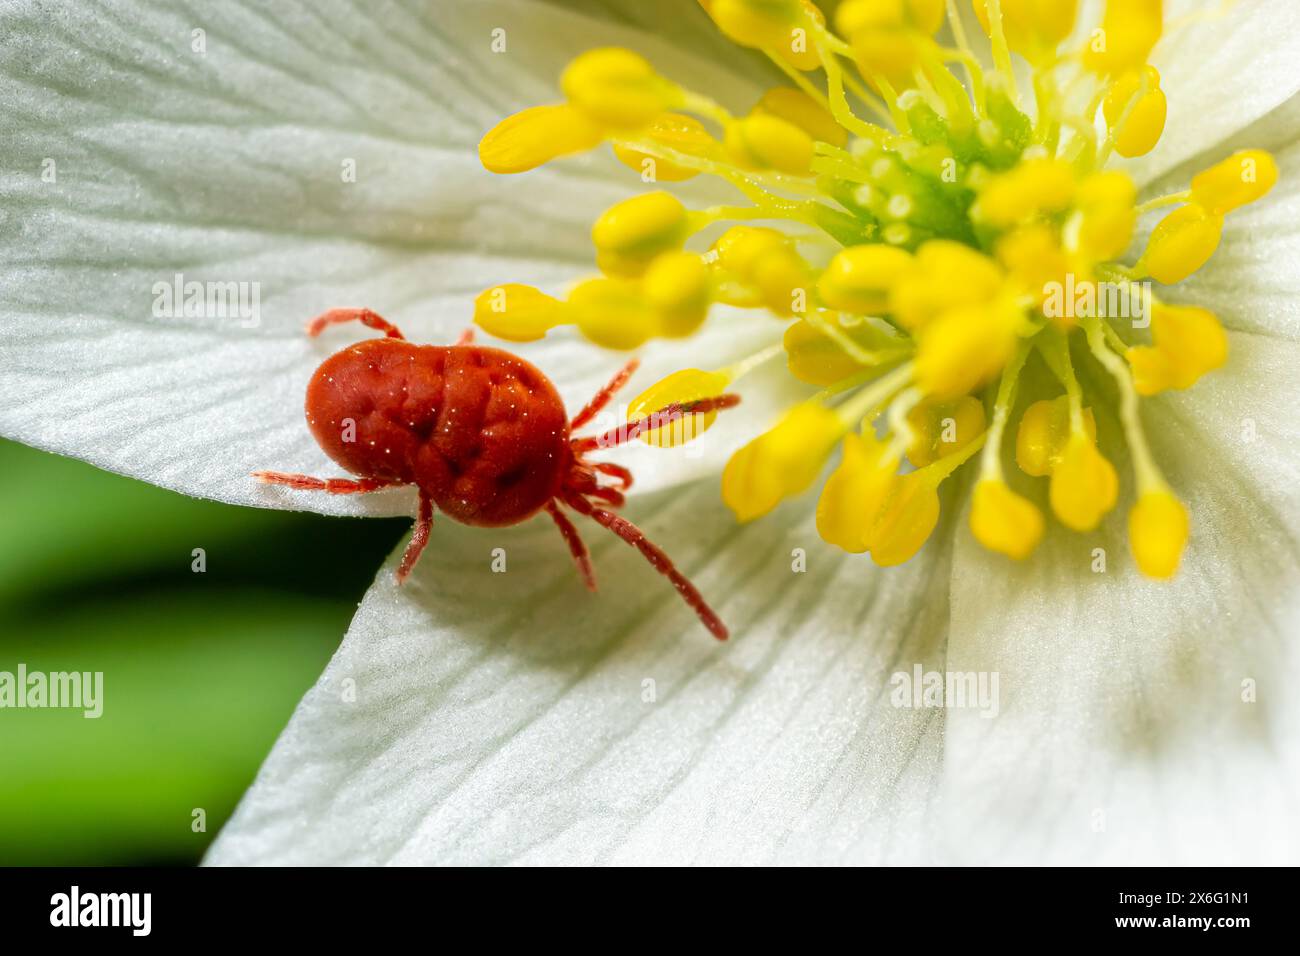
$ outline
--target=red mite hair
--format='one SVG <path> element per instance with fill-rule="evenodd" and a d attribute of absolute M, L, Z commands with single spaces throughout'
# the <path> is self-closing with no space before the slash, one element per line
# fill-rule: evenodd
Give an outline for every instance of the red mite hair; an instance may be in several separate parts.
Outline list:
<path fill-rule="evenodd" d="M 671 406 L 599 436 L 574 438 L 571 434 L 589 424 L 633 374 L 638 364 L 632 360 L 570 420 L 551 381 L 531 363 L 504 350 L 473 345 L 470 331 L 454 346 L 414 345 L 386 320 L 367 309 L 333 309 L 309 323 L 308 334 L 316 337 L 327 325 L 356 320 L 386 336 L 363 341 L 329 356 L 315 372 L 307 389 L 305 417 L 321 448 L 356 479 L 328 479 L 266 471 L 253 474 L 259 481 L 337 494 L 363 493 L 401 485 L 415 485 L 419 492 L 419 511 L 412 537 L 396 574 L 403 583 L 427 543 L 435 508 L 461 524 L 489 527 L 513 526 L 544 510 L 557 525 L 589 590 L 596 590 L 594 570 L 586 547 L 564 507 L 590 518 L 636 548 L 673 586 L 714 636 L 725 640 L 728 630 L 670 558 L 630 521 L 616 514 L 633 479 L 624 466 L 587 460 L 590 452 L 624 443 L 689 415 L 733 407 L 739 396 L 725 395 Z"/>

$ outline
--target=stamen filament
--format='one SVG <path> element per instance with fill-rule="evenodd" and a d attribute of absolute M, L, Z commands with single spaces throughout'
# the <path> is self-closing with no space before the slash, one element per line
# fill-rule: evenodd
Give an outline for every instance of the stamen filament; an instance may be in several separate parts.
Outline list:
<path fill-rule="evenodd" d="M 1106 346 L 1100 318 L 1093 317 L 1082 322 L 1091 352 L 1115 379 L 1120 391 L 1120 417 L 1132 458 L 1139 495 L 1152 491 L 1168 491 L 1167 484 L 1154 460 L 1142 428 L 1139 411 L 1139 400 L 1128 364 Z"/>

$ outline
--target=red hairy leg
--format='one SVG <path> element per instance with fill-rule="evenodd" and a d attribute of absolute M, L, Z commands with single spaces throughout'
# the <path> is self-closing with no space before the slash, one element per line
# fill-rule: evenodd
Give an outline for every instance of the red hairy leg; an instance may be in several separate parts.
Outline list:
<path fill-rule="evenodd" d="M 252 476 L 263 483 L 285 485 L 299 489 L 324 491 L 333 494 L 343 494 L 366 493 L 393 486 L 393 482 L 374 479 L 324 479 L 301 474 L 283 473 L 271 471 L 252 472 Z"/>
<path fill-rule="evenodd" d="M 433 514 L 432 498 L 422 489 L 419 496 L 419 507 L 418 516 L 412 535 L 395 576 L 399 586 L 406 580 L 428 542 Z"/>
<path fill-rule="evenodd" d="M 639 359 L 633 358 L 626 363 L 623 367 L 570 421 L 570 430 L 575 431 L 590 422 L 610 401 L 617 392 L 624 386 L 639 366 Z"/>
<path fill-rule="evenodd" d="M 553 519 L 569 548 L 573 558 L 588 590 L 594 593 L 597 589 L 594 571 L 589 552 L 577 529 L 570 519 L 562 511 L 553 499 L 544 506 Z"/>
<path fill-rule="evenodd" d="M 352 321 L 357 321 L 373 329 L 384 332 L 388 338 L 405 339 L 398 327 L 369 309 L 361 308 L 337 308 L 326 311 L 307 324 L 307 334 L 312 337 L 319 335 L 327 326 Z"/>
<path fill-rule="evenodd" d="M 468 346 L 473 344 L 475 337 L 475 331 L 473 327 L 469 327 L 462 331 L 462 332 L 455 342 L 453 346 Z"/>
<path fill-rule="evenodd" d="M 608 448 L 623 444 L 635 439 L 645 432 L 666 426 L 688 414 L 698 414 L 730 408 L 739 404 L 741 396 L 733 393 L 670 405 L 645 417 L 596 436 L 573 439 L 570 444 L 575 455 L 601 448 Z"/>
<path fill-rule="evenodd" d="M 727 628 L 691 582 L 676 569 L 672 561 L 664 551 L 650 541 L 638 527 L 623 517 L 594 506 L 575 492 L 566 492 L 563 499 L 575 510 L 589 517 L 637 549 L 657 571 L 667 577 L 685 601 L 695 612 L 705 627 L 719 640 L 726 640 L 728 636 Z"/>
<path fill-rule="evenodd" d="M 633 483 L 633 475 L 628 468 L 614 463 L 600 462 L 589 462 L 586 466 L 597 472 L 613 477 L 619 481 L 618 491 L 627 491 Z"/>

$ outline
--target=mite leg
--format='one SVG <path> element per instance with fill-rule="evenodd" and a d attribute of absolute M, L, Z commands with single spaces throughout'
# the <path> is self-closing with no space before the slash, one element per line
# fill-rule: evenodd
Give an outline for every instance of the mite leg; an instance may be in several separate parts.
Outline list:
<path fill-rule="evenodd" d="M 619 482 L 618 491 L 627 491 L 633 483 L 633 475 L 629 469 L 618 464 L 602 462 L 588 463 L 588 467 L 597 472 L 613 477 Z"/>
<path fill-rule="evenodd" d="M 588 591 L 596 592 L 597 588 L 594 571 L 589 552 L 577 529 L 567 516 L 560 509 L 554 500 L 546 504 L 546 510 L 550 514 L 567 544 Z"/>
<path fill-rule="evenodd" d="M 307 334 L 312 337 L 319 335 L 327 326 L 352 321 L 358 321 L 370 328 L 384 332 L 387 337 L 399 339 L 405 338 L 397 327 L 371 310 L 362 308 L 337 308 L 326 311 L 307 324 Z"/>
<path fill-rule="evenodd" d="M 670 424 L 688 414 L 698 414 L 730 408 L 739 404 L 741 396 L 733 394 L 722 395 L 669 405 L 643 418 L 635 420 L 597 436 L 584 437 L 571 440 L 571 447 L 575 455 L 601 448 L 615 447 L 635 439 L 645 432 L 652 431 Z"/>
<path fill-rule="evenodd" d="M 589 517 L 637 549 L 657 571 L 667 577 L 685 601 L 695 612 L 705 627 L 720 641 L 728 638 L 727 628 L 691 582 L 675 568 L 674 564 L 664 551 L 650 541 L 636 525 L 621 516 L 594 506 L 574 492 L 567 492 L 564 497 L 565 502 L 579 512 Z"/>
<path fill-rule="evenodd" d="M 624 366 L 573 418 L 570 423 L 570 431 L 575 431 L 585 425 L 608 404 L 618 390 L 624 386 L 639 366 L 639 360 L 634 358 L 628 361 Z"/>
<path fill-rule="evenodd" d="M 463 346 L 468 346 L 473 344 L 475 337 L 475 330 L 472 326 L 464 330 L 457 339 L 454 345 L 458 347 Z"/>
<path fill-rule="evenodd" d="M 333 494 L 343 494 L 366 493 L 393 486 L 394 482 L 371 479 L 325 479 L 299 474 L 284 473 L 269 471 L 253 472 L 251 476 L 264 483 L 285 485 L 298 489 L 323 491 Z"/>
<path fill-rule="evenodd" d="M 401 585 L 406 580 L 428 542 L 433 514 L 432 500 L 422 488 L 419 497 L 419 506 L 418 517 L 413 532 L 396 574 L 397 583 Z"/>

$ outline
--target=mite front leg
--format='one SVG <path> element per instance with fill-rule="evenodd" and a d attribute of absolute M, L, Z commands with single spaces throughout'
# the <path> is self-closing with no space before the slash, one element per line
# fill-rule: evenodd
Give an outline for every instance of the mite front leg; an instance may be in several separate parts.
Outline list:
<path fill-rule="evenodd" d="M 459 347 L 469 346 L 473 344 L 475 337 L 475 331 L 473 327 L 464 329 L 453 345 Z"/>
<path fill-rule="evenodd" d="M 398 327 L 369 309 L 361 308 L 336 308 L 324 312 L 307 324 L 307 334 L 312 337 L 318 336 L 328 325 L 357 321 L 370 328 L 384 332 L 388 338 L 405 339 Z"/>
<path fill-rule="evenodd" d="M 433 504 L 429 495 L 422 488 L 419 495 L 419 510 L 414 530 L 396 574 L 397 583 L 401 585 L 406 580 L 428 542 L 433 514 Z"/>
<path fill-rule="evenodd" d="M 252 476 L 262 483 L 283 485 L 297 489 L 323 491 L 333 494 L 346 494 L 367 493 L 393 486 L 394 482 L 371 479 L 342 479 L 336 478 L 324 479 L 307 475 L 269 471 L 252 472 Z"/>
<path fill-rule="evenodd" d="M 570 430 L 575 431 L 587 424 L 610 402 L 615 394 L 624 386 L 639 366 L 639 360 L 634 358 L 628 361 L 623 367 L 573 418 L 570 423 Z"/>

